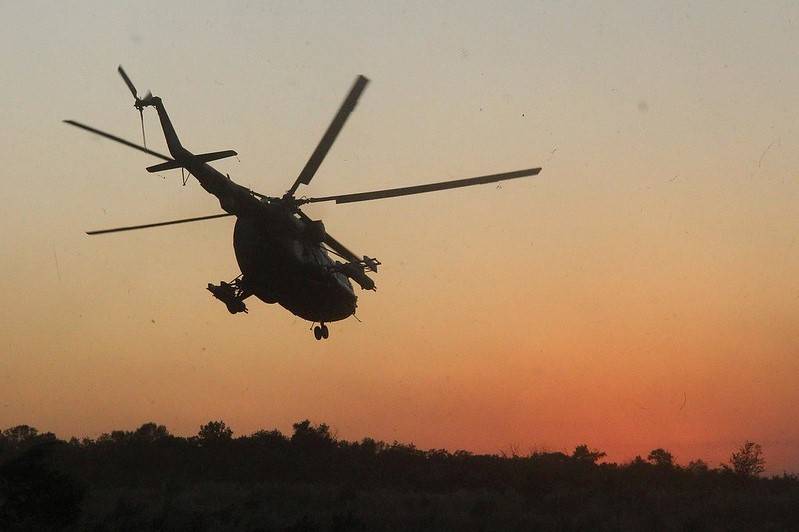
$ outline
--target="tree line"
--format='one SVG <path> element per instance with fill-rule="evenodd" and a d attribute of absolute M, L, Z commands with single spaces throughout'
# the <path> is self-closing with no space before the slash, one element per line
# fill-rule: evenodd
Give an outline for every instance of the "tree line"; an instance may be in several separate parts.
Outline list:
<path fill-rule="evenodd" d="M 364 439 L 350 442 L 335 437 L 329 426 L 304 420 L 294 424 L 290 436 L 273 429 L 236 437 L 224 421 L 208 421 L 191 437 L 172 436 L 164 425 L 146 423 L 132 431 L 116 430 L 93 438 L 63 440 L 23 424 L 0 432 L 0 529 L 116 528 L 136 516 L 139 529 L 170 529 L 170 520 L 199 516 L 194 528 L 242 530 L 255 523 L 269 522 L 268 530 L 374 529 L 424 529 L 455 528 L 480 530 L 549 527 L 565 530 L 577 529 L 696 528 L 720 522 L 724 529 L 757 529 L 763 524 L 799 523 L 799 478 L 790 474 L 766 477 L 763 447 L 749 440 L 731 453 L 729 461 L 714 468 L 700 459 L 680 466 L 669 451 L 659 448 L 623 464 L 605 462 L 605 453 L 582 444 L 569 453 L 553 452 L 478 454 L 440 449 L 422 450 L 411 444 Z M 227 512 L 184 501 L 186 494 L 218 491 L 224 487 L 211 505 L 226 503 Z M 296 490 L 305 490 L 307 506 L 296 506 Z M 399 511 L 393 501 L 410 501 L 406 512 Z M 249 497 L 264 490 L 272 495 L 251 501 Z M 120 494 L 115 501 L 106 500 L 108 492 Z"/>

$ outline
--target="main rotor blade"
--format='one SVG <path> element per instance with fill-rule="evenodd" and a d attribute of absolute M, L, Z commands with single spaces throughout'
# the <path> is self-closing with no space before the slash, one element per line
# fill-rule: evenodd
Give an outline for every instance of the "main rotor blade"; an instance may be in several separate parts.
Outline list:
<path fill-rule="evenodd" d="M 81 123 L 71 120 L 64 120 L 65 123 L 85 130 L 117 142 L 167 161 L 172 161 L 173 159 L 164 155 L 116 136 L 102 131 Z"/>
<path fill-rule="evenodd" d="M 351 89 L 325 133 L 303 169 L 294 183 L 287 193 L 289 197 L 292 196 L 300 184 L 308 185 L 315 174 L 344 125 L 349 116 L 354 109 L 361 94 L 369 83 L 369 79 L 360 74 L 356 79 Z"/>
<path fill-rule="evenodd" d="M 134 97 L 137 101 L 139 99 L 138 97 L 137 90 L 128 76 L 121 65 L 118 66 L 118 71 Z"/>
<path fill-rule="evenodd" d="M 313 203 L 327 201 L 334 201 L 338 204 L 345 203 L 365 201 L 423 193 L 490 183 L 540 174 L 541 168 L 533 168 L 524 170 L 456 180 L 414 186 L 358 193 L 329 196 L 317 198 L 308 198 L 299 200 L 299 203 Z"/>
<path fill-rule="evenodd" d="M 157 227 L 206 220 L 231 216 L 233 215 L 229 213 L 224 213 L 220 214 L 199 217 L 184 219 L 162 222 L 138 225 L 91 231 L 86 232 L 87 235 L 94 235 L 126 231 Z"/>

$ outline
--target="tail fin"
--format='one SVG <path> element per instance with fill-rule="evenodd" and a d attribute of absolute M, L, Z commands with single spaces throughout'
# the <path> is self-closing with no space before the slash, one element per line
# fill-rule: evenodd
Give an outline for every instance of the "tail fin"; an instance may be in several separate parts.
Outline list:
<path fill-rule="evenodd" d="M 188 154 L 187 150 L 182 146 L 164 106 L 160 97 L 149 94 L 143 99 L 139 103 L 145 107 L 152 106 L 156 108 L 160 120 L 167 145 L 172 156 L 176 159 L 183 157 Z"/>

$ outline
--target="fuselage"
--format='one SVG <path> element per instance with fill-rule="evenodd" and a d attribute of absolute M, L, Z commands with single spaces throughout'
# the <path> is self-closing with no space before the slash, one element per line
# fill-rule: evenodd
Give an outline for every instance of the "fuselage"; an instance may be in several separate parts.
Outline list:
<path fill-rule="evenodd" d="M 266 220 L 256 217 L 238 217 L 234 231 L 234 248 L 237 261 L 243 275 L 243 286 L 254 295 L 266 303 L 277 303 L 296 315 L 312 322 L 330 322 L 344 319 L 354 314 L 357 298 L 347 277 L 335 271 L 336 264 L 318 244 L 284 230 L 271 228 Z M 300 236 L 302 233 L 302 220 L 296 220 Z"/>

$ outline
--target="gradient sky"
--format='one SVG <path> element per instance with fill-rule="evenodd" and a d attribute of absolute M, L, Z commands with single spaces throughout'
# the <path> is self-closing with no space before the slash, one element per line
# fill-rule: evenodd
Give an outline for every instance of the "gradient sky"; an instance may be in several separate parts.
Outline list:
<path fill-rule="evenodd" d="M 0 294 L 0 428 L 24 422 L 67 438 L 133 428 L 153 419 L 178 434 L 193 434 L 206 420 L 223 418 L 239 435 L 273 426 L 290 433 L 291 423 L 305 418 L 330 424 L 343 439 L 378 438 L 475 452 L 565 450 L 585 441 L 619 462 L 664 446 L 682 463 L 701 457 L 715 466 L 747 438 L 763 444 L 770 472 L 799 471 L 799 327 L 799 210 L 799 8 L 795 2 L 669 2 L 257 3 L 202 5 L 135 1 L 124 6 L 105 3 L 0 3 L 0 158 L 3 162 Z M 269 195 L 284 193 L 302 167 L 358 73 L 373 80 L 314 181 L 300 192 L 322 196 L 544 166 L 540 177 L 492 186 L 360 204 L 307 208 L 354 251 L 383 260 L 376 293 L 360 293 L 358 318 L 331 324 L 331 340 L 316 343 L 307 323 L 276 306 L 251 301 L 249 315 L 231 316 L 204 286 L 239 274 L 231 246 L 231 219 L 92 238 L 84 230 L 216 213 L 219 205 L 192 180 L 184 189 L 175 171 L 159 177 L 143 171 L 154 159 L 59 123 L 70 117 L 139 141 L 139 118 L 115 69 L 122 62 L 142 93 L 148 88 L 163 98 L 183 143 L 197 152 L 236 149 L 241 157 L 215 164 L 235 180 Z M 157 150 L 164 146 L 155 114 L 147 112 L 148 141 Z"/>

